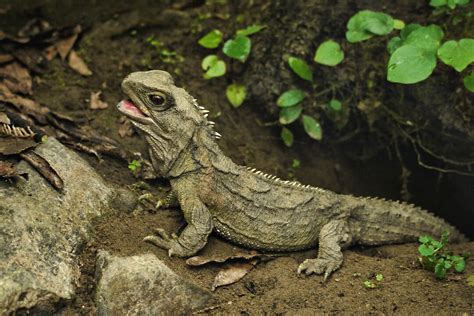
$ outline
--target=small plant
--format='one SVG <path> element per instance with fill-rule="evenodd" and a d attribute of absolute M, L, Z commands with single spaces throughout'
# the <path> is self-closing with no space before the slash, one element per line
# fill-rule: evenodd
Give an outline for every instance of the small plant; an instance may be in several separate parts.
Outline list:
<path fill-rule="evenodd" d="M 133 172 L 138 171 L 141 166 L 141 162 L 137 160 L 135 160 L 131 161 L 128 165 L 128 168 Z"/>
<path fill-rule="evenodd" d="M 443 279 L 448 271 L 453 268 L 458 273 L 462 272 L 465 268 L 465 256 L 460 256 L 452 255 L 452 253 L 445 250 L 444 248 L 447 244 L 449 239 L 449 232 L 445 231 L 442 235 L 440 241 L 434 239 L 433 237 L 426 235 L 419 238 L 421 245 L 417 248 L 421 256 L 419 259 L 421 264 L 426 270 L 433 271 L 437 279 Z"/>
<path fill-rule="evenodd" d="M 374 289 L 378 287 L 380 282 L 382 282 L 384 278 L 385 277 L 381 274 L 376 274 L 375 277 L 375 281 L 377 282 L 370 281 L 372 280 L 367 280 L 363 282 L 364 287 L 368 289 Z M 360 274 L 357 275 L 357 276 L 360 276 Z M 354 276 L 356 276 L 356 275 L 355 273 Z"/>
<path fill-rule="evenodd" d="M 245 63 L 251 51 L 252 44 L 249 36 L 259 32 L 266 26 L 254 24 L 242 29 L 236 31 L 235 36 L 224 43 L 222 49 L 222 53 L 230 58 L 235 59 L 243 63 Z M 205 57 L 202 61 L 201 65 L 203 70 L 205 71 L 204 78 L 207 79 L 224 76 L 226 73 L 226 62 L 222 60 L 215 54 L 212 54 Z M 227 87 L 226 92 L 226 97 L 233 107 L 240 107 L 246 98 L 247 93 L 245 85 L 234 82 Z M 198 44 L 207 49 L 215 49 L 219 47 L 224 37 L 223 33 L 219 29 L 214 29 L 199 39 Z"/>
<path fill-rule="evenodd" d="M 429 4 L 433 7 L 438 8 L 446 8 L 446 7 L 452 10 L 453 10 L 459 5 L 461 6 L 466 5 L 471 1 L 469 0 L 431 0 Z"/>
<path fill-rule="evenodd" d="M 184 57 L 180 55 L 176 52 L 172 50 L 168 49 L 164 43 L 158 40 L 153 36 L 150 36 L 146 38 L 146 42 L 150 44 L 151 46 L 155 48 L 155 51 L 158 55 L 158 59 L 162 62 L 168 64 L 175 64 L 175 63 L 184 61 Z M 147 65 L 150 66 L 152 65 Z"/>

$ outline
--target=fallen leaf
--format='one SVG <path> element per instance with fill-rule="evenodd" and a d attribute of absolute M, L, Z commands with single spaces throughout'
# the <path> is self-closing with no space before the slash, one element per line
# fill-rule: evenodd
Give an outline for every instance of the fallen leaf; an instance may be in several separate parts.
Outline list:
<path fill-rule="evenodd" d="M 4 161 L 0 161 L 0 177 L 3 178 L 11 178 L 17 176 L 18 176 L 18 174 L 15 168 L 15 165 L 12 163 Z"/>
<path fill-rule="evenodd" d="M 15 59 L 14 58 L 11 54 L 0 54 L 0 64 L 3 63 L 9 62 Z"/>
<path fill-rule="evenodd" d="M 118 132 L 119 136 L 123 138 L 125 137 L 129 137 L 133 136 L 135 132 L 134 131 L 131 123 L 129 120 L 122 116 L 119 121 L 120 126 L 119 124 Z"/>
<path fill-rule="evenodd" d="M 52 186 L 58 190 L 62 190 L 64 186 L 63 180 L 59 176 L 57 172 L 51 167 L 48 161 L 32 150 L 24 152 L 19 155 L 26 161 L 42 175 Z"/>
<path fill-rule="evenodd" d="M 248 260 L 253 259 L 260 258 L 267 255 L 259 253 L 256 251 L 252 251 L 248 252 L 238 252 L 233 254 L 227 255 L 202 256 L 195 256 L 191 257 L 186 260 L 186 264 L 190 266 L 199 266 L 204 265 L 210 263 L 223 263 L 227 261 L 239 259 Z"/>
<path fill-rule="evenodd" d="M 65 60 L 75 43 L 81 30 L 81 26 L 76 26 L 73 31 L 72 35 L 66 38 L 60 40 L 54 44 L 62 60 Z"/>
<path fill-rule="evenodd" d="M 57 48 L 54 44 L 47 47 L 47 48 L 43 50 L 43 55 L 46 59 L 46 60 L 50 61 L 55 58 L 58 53 L 58 49 Z"/>
<path fill-rule="evenodd" d="M 68 63 L 70 67 L 78 73 L 84 76 L 91 76 L 92 72 L 88 67 L 84 61 L 80 58 L 74 50 L 71 50 L 69 54 Z"/>
<path fill-rule="evenodd" d="M 25 138 L 5 137 L 0 137 L 0 154 L 5 155 L 13 155 L 18 154 L 30 148 L 37 146 L 39 144 L 32 138 Z"/>
<path fill-rule="evenodd" d="M 91 92 L 90 97 L 90 108 L 94 110 L 97 109 L 106 109 L 108 106 L 108 104 L 100 99 L 101 91 L 97 91 L 99 92 Z"/>
<path fill-rule="evenodd" d="M 214 291 L 218 287 L 235 283 L 241 279 L 253 269 L 257 261 L 255 260 L 249 263 L 234 263 L 229 265 L 225 268 L 220 271 L 215 278 L 211 290 Z"/>
<path fill-rule="evenodd" d="M 39 123 L 43 124 L 47 124 L 47 116 L 50 112 L 48 108 L 41 105 L 35 101 L 12 93 L 4 83 L 0 83 L 0 101 L 9 103 L 13 105 L 17 108 L 19 112 L 30 116 L 36 119 Z"/>
<path fill-rule="evenodd" d="M 23 38 L 29 38 L 34 37 L 40 34 L 48 31 L 51 30 L 51 25 L 45 20 L 40 19 L 38 18 L 34 18 L 26 23 L 18 33 L 18 37 Z"/>
<path fill-rule="evenodd" d="M 32 94 L 32 79 L 29 73 L 28 69 L 27 69 L 17 62 L 13 62 L 6 65 L 0 68 L 0 76 L 4 78 L 4 83 L 10 90 L 14 92 L 18 92 L 26 94 Z"/>

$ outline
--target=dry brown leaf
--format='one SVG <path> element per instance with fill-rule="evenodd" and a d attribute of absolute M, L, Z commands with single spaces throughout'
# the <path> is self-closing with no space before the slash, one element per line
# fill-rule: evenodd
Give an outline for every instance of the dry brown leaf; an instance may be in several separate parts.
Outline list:
<path fill-rule="evenodd" d="M 55 45 L 51 45 L 44 49 L 42 54 L 46 59 L 46 60 L 50 61 L 55 58 L 58 53 L 58 51 Z"/>
<path fill-rule="evenodd" d="M 238 259 L 249 260 L 259 258 L 266 255 L 260 253 L 256 251 L 251 251 L 249 252 L 238 252 L 233 254 L 227 255 L 202 256 L 197 256 L 191 257 L 186 260 L 186 264 L 190 266 L 200 266 L 209 263 L 223 263 L 230 260 L 234 260 Z"/>
<path fill-rule="evenodd" d="M 43 124 L 47 123 L 46 117 L 49 113 L 49 109 L 41 105 L 33 100 L 13 94 L 4 83 L 0 83 L 0 101 L 1 101 L 13 104 L 18 110 L 20 112 L 33 117 L 39 122 Z"/>
<path fill-rule="evenodd" d="M 120 125 L 119 124 L 118 132 L 119 136 L 123 138 L 125 137 L 129 137 L 133 136 L 135 132 L 133 129 L 131 122 L 124 117 L 122 116 L 119 121 Z"/>
<path fill-rule="evenodd" d="M 15 59 L 14 58 L 11 54 L 0 54 L 0 64 L 3 63 L 9 62 Z"/>
<path fill-rule="evenodd" d="M 74 50 L 71 50 L 69 54 L 68 63 L 70 67 L 78 73 L 84 76 L 90 76 L 92 75 L 92 71 L 88 68 L 87 64 L 80 58 Z"/>
<path fill-rule="evenodd" d="M 81 31 L 80 26 L 78 26 L 73 35 L 70 36 L 55 43 L 55 46 L 62 60 L 65 60 L 67 56 L 73 47 L 78 37 L 78 35 Z"/>
<path fill-rule="evenodd" d="M 27 69 L 17 62 L 13 62 L 6 65 L 0 68 L 0 76 L 4 78 L 4 83 L 10 90 L 14 92 L 18 92 L 26 94 L 32 94 L 32 79 L 29 73 L 28 69 Z"/>
<path fill-rule="evenodd" d="M 18 176 L 18 173 L 16 172 L 15 165 L 12 163 L 0 160 L 0 178 L 9 178 L 13 177 Z"/>
<path fill-rule="evenodd" d="M 90 108 L 94 110 L 97 109 L 106 109 L 108 106 L 108 104 L 100 99 L 101 91 L 97 91 L 99 92 L 91 92 L 90 97 Z"/>
<path fill-rule="evenodd" d="M 27 151 L 20 154 L 22 158 L 26 161 L 39 172 L 42 176 L 48 180 L 52 186 L 59 190 L 63 189 L 64 185 L 63 181 L 58 174 L 50 165 L 47 160 L 42 157 L 34 151 Z"/>
<path fill-rule="evenodd" d="M 39 144 L 33 140 L 35 139 L 29 138 L 24 138 L 4 137 L 0 137 L 0 154 L 5 155 L 11 155 L 18 154 L 30 148 L 34 147 L 38 145 Z"/>
<path fill-rule="evenodd" d="M 255 260 L 249 263 L 234 263 L 229 265 L 225 268 L 220 271 L 215 278 L 212 287 L 212 292 L 218 287 L 235 283 L 241 279 L 253 269 L 257 261 Z"/>

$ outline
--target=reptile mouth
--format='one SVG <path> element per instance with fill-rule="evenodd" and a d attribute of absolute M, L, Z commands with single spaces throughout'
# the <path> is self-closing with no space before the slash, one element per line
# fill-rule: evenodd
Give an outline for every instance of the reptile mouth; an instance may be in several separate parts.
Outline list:
<path fill-rule="evenodd" d="M 151 118 L 138 108 L 131 100 L 128 99 L 120 101 L 117 105 L 117 109 L 123 114 L 129 118 L 133 121 L 144 124 L 149 124 L 153 122 Z"/>

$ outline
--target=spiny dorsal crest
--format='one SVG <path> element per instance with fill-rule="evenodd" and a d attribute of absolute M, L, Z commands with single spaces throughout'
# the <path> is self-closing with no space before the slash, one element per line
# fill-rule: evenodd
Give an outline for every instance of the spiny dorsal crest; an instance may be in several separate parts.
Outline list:
<path fill-rule="evenodd" d="M 309 185 L 304 185 L 297 181 L 283 180 L 273 175 L 267 174 L 254 168 L 250 167 L 246 167 L 246 169 L 252 173 L 265 178 L 274 182 L 274 183 L 283 184 L 296 187 L 303 189 L 320 191 L 321 189 L 317 187 L 313 187 Z"/>
<path fill-rule="evenodd" d="M 199 105 L 197 99 L 193 98 L 192 101 L 192 103 L 196 108 L 203 116 L 207 120 L 210 111 L 208 110 L 204 107 Z M 213 130 L 212 130 L 212 134 L 210 134 L 214 137 L 212 138 L 219 139 L 223 136 L 221 134 Z M 213 129 L 215 125 L 215 122 L 211 121 L 207 121 L 206 124 L 212 129 Z"/>
<path fill-rule="evenodd" d="M 11 124 L 0 123 L 0 135 L 11 136 L 21 138 L 25 138 L 34 137 L 35 133 L 33 132 L 29 126 L 25 129 L 25 128 L 15 126 Z"/>

